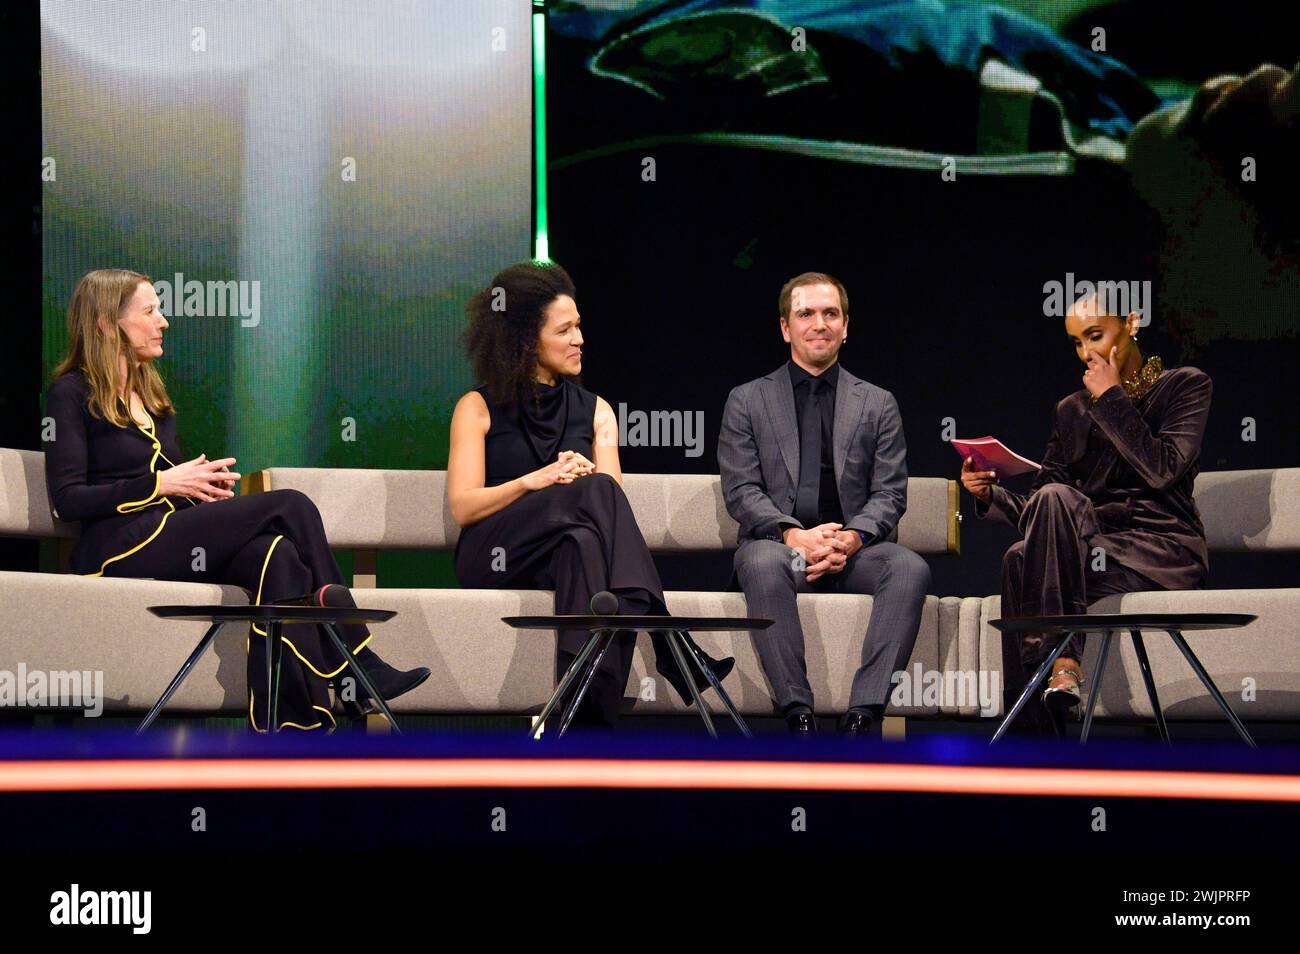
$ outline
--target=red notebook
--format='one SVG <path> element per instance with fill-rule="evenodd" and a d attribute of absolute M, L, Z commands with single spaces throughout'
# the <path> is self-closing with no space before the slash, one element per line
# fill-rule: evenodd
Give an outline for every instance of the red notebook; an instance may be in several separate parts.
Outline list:
<path fill-rule="evenodd" d="M 973 439 L 954 439 L 950 442 L 962 457 L 972 459 L 975 469 L 996 471 L 998 477 L 1013 476 L 1041 469 L 1041 465 L 1025 458 L 1012 451 L 992 436 Z"/>

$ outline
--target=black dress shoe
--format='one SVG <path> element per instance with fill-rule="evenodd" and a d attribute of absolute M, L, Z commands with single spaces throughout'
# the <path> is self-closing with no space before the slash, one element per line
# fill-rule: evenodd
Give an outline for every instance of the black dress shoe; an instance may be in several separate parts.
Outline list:
<path fill-rule="evenodd" d="M 870 711 L 862 709 L 850 709 L 840 721 L 838 730 L 841 735 L 863 738 L 870 738 L 879 735 L 879 724 Z"/>
<path fill-rule="evenodd" d="M 797 708 L 785 715 L 785 720 L 791 734 L 800 737 L 806 737 L 817 733 L 817 724 L 815 714 L 808 708 Z"/>
<path fill-rule="evenodd" d="M 690 689 L 680 671 L 664 633 L 653 633 L 652 637 L 655 653 L 656 671 L 670 683 L 688 707 L 694 704 Z M 693 647 L 721 684 L 734 667 L 734 657 L 715 660 L 702 650 L 687 633 L 680 633 L 688 645 Z M 695 665 L 688 650 L 683 649 L 687 666 L 691 673 L 697 690 L 701 692 L 710 687 L 710 683 Z"/>

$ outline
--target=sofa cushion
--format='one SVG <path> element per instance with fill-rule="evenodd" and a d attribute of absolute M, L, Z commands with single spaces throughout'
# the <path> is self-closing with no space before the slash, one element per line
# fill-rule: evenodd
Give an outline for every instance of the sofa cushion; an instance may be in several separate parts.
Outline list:
<path fill-rule="evenodd" d="M 719 475 L 696 475 L 626 474 L 623 486 L 649 548 L 656 552 L 706 551 L 735 549 L 739 526 L 727 513 Z M 947 478 L 913 478 L 908 479 L 908 508 L 899 525 L 899 543 L 919 553 L 943 553 L 956 548 L 956 540 L 950 541 L 950 516 L 952 512 Z"/>
<path fill-rule="evenodd" d="M 982 600 L 977 597 L 944 597 L 939 600 L 939 622 L 938 631 L 939 661 L 938 668 L 950 681 L 945 687 L 939 711 L 944 715 L 972 717 L 993 711 L 1000 705 L 1001 679 L 999 670 L 988 669 L 981 666 L 980 647 L 980 615 Z"/>
<path fill-rule="evenodd" d="M 398 610 L 398 616 L 376 628 L 375 650 L 396 667 L 430 666 L 433 676 L 420 687 L 393 702 L 394 712 L 456 712 L 537 713 L 554 688 L 555 638 L 552 630 L 513 630 L 500 620 L 502 616 L 552 614 L 553 593 L 533 590 L 457 590 L 359 589 L 354 591 L 359 606 Z M 870 597 L 835 594 L 809 594 L 798 597 L 800 614 L 808 639 L 808 670 L 820 714 L 843 713 L 870 611 Z M 749 633 L 699 633 L 693 638 L 713 657 L 735 655 L 737 666 L 724 685 L 740 712 L 751 715 L 772 715 L 771 696 Z M 649 637 L 641 633 L 625 696 L 638 713 L 689 712 L 666 681 L 656 675 Z M 744 616 L 743 594 L 669 591 L 664 595 L 670 611 L 677 615 Z M 909 665 L 921 664 L 925 672 L 939 667 L 939 600 L 928 597 L 917 642 Z M 938 706 L 890 707 L 891 714 L 938 715 Z M 721 705 L 710 701 L 711 711 L 721 711 Z"/>
<path fill-rule="evenodd" d="M 1254 623 L 1239 629 L 1185 632 L 1185 638 L 1233 709 L 1245 722 L 1300 719 L 1300 631 L 1294 622 L 1300 614 L 1300 588 L 1286 589 L 1154 591 L 1107 596 L 1090 606 L 1089 613 L 1251 613 L 1259 617 Z M 1143 636 L 1161 704 L 1169 720 L 1216 720 L 1225 718 L 1169 637 L 1161 631 L 1144 630 Z M 1130 636 L 1117 634 L 1113 639 L 1096 715 L 1103 718 L 1153 718 Z M 982 653 L 988 661 L 1001 656 L 1001 634 L 988 623 L 1000 617 L 1000 596 L 984 599 L 981 631 Z M 1085 693 L 1092 685 L 1101 639 L 1090 633 L 1085 642 Z"/>
<path fill-rule="evenodd" d="M 446 471 L 387 470 L 352 468 L 274 468 L 258 472 L 240 481 L 243 493 L 291 489 L 298 490 L 310 497 L 320 510 L 330 545 L 335 548 L 378 549 L 421 549 L 444 550 L 454 548 L 459 535 L 446 498 Z"/>
<path fill-rule="evenodd" d="M 331 545 L 337 548 L 384 549 L 412 548 L 451 549 L 460 535 L 445 495 L 446 475 L 444 471 L 289 468 L 274 468 L 251 475 L 243 488 L 248 492 L 296 488 L 311 498 L 320 509 Z M 623 486 L 649 548 L 656 552 L 718 551 L 735 548 L 738 528 L 726 511 L 718 475 L 669 474 L 625 474 Z M 909 507 L 899 526 L 899 542 L 919 553 L 955 552 L 957 546 L 951 481 L 944 478 L 909 478 Z"/>
<path fill-rule="evenodd" d="M 1300 550 L 1300 467 L 1269 470 L 1249 470 L 1199 473 L 1195 486 L 1195 499 L 1205 527 L 1209 548 L 1213 551 Z"/>
<path fill-rule="evenodd" d="M 1250 613 L 1260 617 L 1244 628 L 1186 632 L 1186 641 L 1239 717 L 1245 722 L 1300 719 L 1300 649 L 1300 588 L 1281 589 L 1162 591 L 1122 594 L 1104 598 L 1091 606 L 1090 613 Z M 1225 718 L 1170 637 L 1161 631 L 1143 630 L 1143 637 L 1162 708 L 1169 720 L 1219 720 Z M 1113 637 L 1098 711 L 1109 718 L 1153 717 L 1130 636 Z M 1089 636 L 1085 653 L 1085 673 L 1095 669 L 1101 639 Z"/>
<path fill-rule="evenodd" d="M 173 604 L 247 605 L 247 593 L 238 587 L 206 584 L 0 571 L 0 658 L 11 671 L 24 662 L 28 671 L 102 671 L 105 712 L 145 712 L 157 700 L 203 635 L 208 624 L 160 619 L 148 612 L 147 606 Z M 246 624 L 229 624 L 163 711 L 193 710 L 239 714 L 246 708 Z"/>
<path fill-rule="evenodd" d="M 44 454 L 36 451 L 0 448 L 0 535 L 9 536 L 51 538 L 72 538 L 78 534 L 78 524 L 56 520 L 51 511 L 44 477 Z"/>

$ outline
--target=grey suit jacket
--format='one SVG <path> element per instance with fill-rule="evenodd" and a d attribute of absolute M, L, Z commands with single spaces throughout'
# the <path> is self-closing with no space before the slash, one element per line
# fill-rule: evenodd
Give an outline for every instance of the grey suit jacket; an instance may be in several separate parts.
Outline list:
<path fill-rule="evenodd" d="M 723 414 L 717 453 L 726 509 L 739 524 L 739 544 L 759 538 L 781 540 L 783 525 L 804 526 L 793 516 L 800 468 L 800 443 L 793 388 L 786 363 L 773 372 L 732 389 Z M 896 527 L 906 508 L 907 477 L 905 440 L 897 403 L 889 392 L 852 375 L 841 364 L 837 386 L 833 423 L 833 465 L 846 529 L 867 531 L 878 539 L 896 539 Z"/>

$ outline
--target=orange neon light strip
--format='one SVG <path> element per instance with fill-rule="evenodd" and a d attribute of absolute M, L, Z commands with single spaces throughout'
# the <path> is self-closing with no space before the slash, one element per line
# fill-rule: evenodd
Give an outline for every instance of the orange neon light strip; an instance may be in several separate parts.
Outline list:
<path fill-rule="evenodd" d="M 1232 773 L 794 762 L 578 759 L 275 759 L 111 760 L 0 761 L 0 792 L 192 790 L 197 789 L 568 788 L 927 792 L 962 794 L 1046 796 L 1097 796 L 1300 802 L 1300 776 Z"/>

